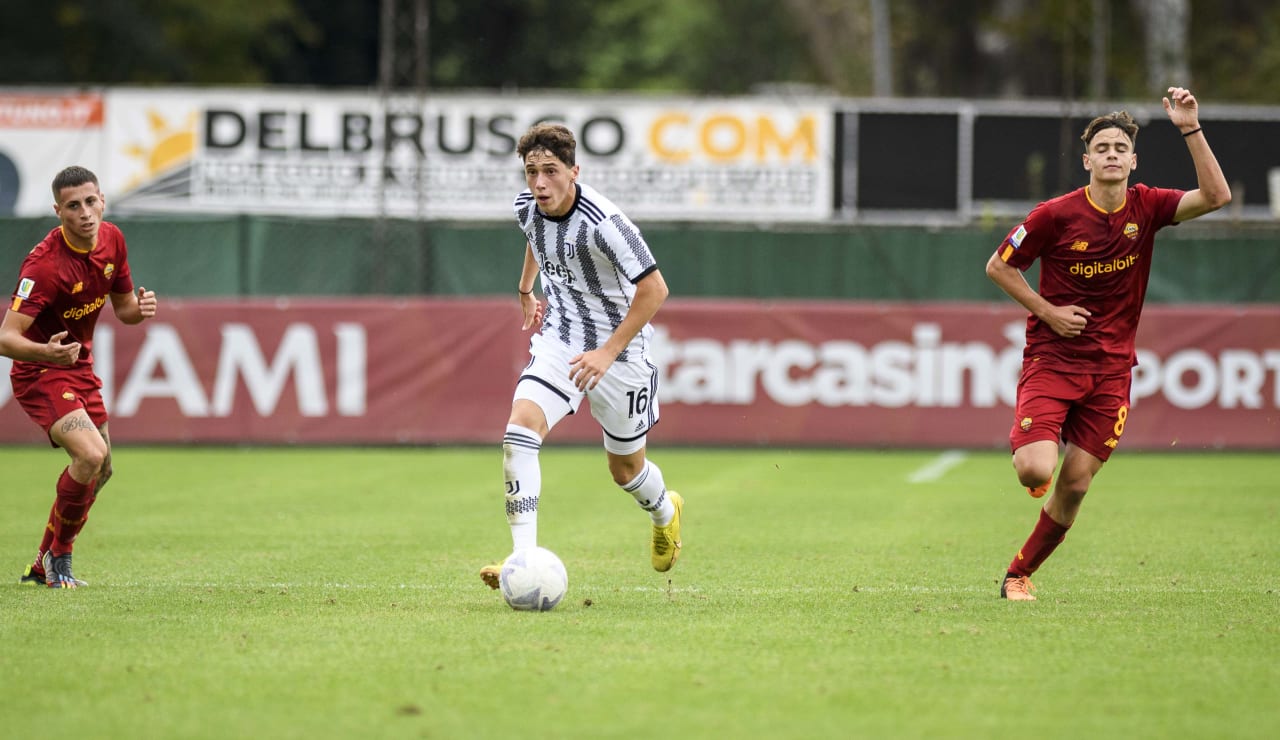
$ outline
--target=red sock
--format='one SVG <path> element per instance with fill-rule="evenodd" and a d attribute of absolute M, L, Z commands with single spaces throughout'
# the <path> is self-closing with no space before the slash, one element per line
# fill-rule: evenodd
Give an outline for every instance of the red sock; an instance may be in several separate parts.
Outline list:
<path fill-rule="evenodd" d="M 51 508 L 49 515 L 35 559 L 35 566 L 37 570 L 43 571 L 43 555 L 51 549 L 54 537 L 55 525 L 56 500 L 55 503 Z"/>
<path fill-rule="evenodd" d="M 1061 525 L 1055 521 L 1042 509 L 1037 523 L 1031 535 L 1011 563 L 1007 572 L 1023 577 L 1032 575 L 1064 539 L 1070 525 Z"/>
<path fill-rule="evenodd" d="M 86 522 L 88 512 L 94 500 L 94 481 L 83 484 L 76 481 L 69 473 L 69 469 L 65 469 L 59 479 L 53 513 L 53 530 L 50 548 L 55 555 L 61 555 L 71 552 L 74 541 Z"/>

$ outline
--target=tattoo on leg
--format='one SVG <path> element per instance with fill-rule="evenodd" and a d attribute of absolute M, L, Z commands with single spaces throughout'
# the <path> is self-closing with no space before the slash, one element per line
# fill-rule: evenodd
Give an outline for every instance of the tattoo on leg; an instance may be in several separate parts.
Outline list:
<path fill-rule="evenodd" d="M 97 429 L 87 416 L 77 416 L 67 419 L 63 424 L 60 431 L 65 434 L 78 430 L 92 430 L 97 431 Z"/>

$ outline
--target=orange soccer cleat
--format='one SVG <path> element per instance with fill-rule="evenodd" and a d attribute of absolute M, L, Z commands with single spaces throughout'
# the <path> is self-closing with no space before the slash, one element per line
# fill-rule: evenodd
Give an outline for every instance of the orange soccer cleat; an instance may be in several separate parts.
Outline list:
<path fill-rule="evenodd" d="M 1036 589 L 1028 577 L 1007 576 L 1004 580 L 1001 587 L 1001 597 L 1009 600 L 1026 601 L 1033 601 L 1037 598 L 1030 593 Z"/>

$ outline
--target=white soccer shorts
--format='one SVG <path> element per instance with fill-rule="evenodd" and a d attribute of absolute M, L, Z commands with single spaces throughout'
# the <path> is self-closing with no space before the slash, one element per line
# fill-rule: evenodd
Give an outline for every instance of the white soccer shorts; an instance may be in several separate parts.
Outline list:
<path fill-rule="evenodd" d="M 513 400 L 525 399 L 534 402 L 542 409 L 550 429 L 569 414 L 576 412 L 585 396 L 589 401 L 592 415 L 604 431 L 604 448 L 613 454 L 628 455 L 645 448 L 647 431 L 660 419 L 657 395 L 657 369 L 647 358 L 630 362 L 615 362 L 595 388 L 585 393 L 577 389 L 569 377 L 570 360 L 576 354 L 558 342 L 536 333 L 530 343 L 531 359 L 517 381 Z"/>

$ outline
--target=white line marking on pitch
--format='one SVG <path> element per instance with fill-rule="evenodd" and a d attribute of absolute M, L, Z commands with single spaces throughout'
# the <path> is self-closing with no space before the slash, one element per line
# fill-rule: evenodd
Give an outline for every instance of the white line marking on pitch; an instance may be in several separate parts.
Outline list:
<path fill-rule="evenodd" d="M 944 452 L 929 463 L 910 474 L 906 480 L 910 483 L 924 483 L 937 481 L 945 475 L 949 470 L 963 462 L 968 457 L 964 451 L 952 450 Z"/>

